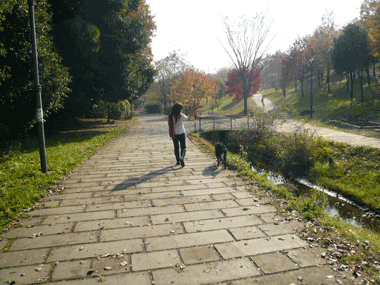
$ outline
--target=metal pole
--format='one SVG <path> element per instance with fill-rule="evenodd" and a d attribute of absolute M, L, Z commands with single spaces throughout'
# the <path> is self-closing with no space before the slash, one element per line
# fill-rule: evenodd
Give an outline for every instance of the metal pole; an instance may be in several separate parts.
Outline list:
<path fill-rule="evenodd" d="M 30 20 L 31 32 L 32 46 L 32 50 L 34 69 L 34 80 L 35 84 L 34 89 L 36 93 L 36 117 L 38 125 L 39 137 L 39 147 L 41 166 L 41 171 L 46 174 L 47 170 L 47 166 L 46 153 L 45 140 L 43 119 L 42 98 L 41 94 L 42 88 L 39 81 L 38 58 L 36 40 L 35 22 L 34 13 L 34 0 L 28 0 Z"/>

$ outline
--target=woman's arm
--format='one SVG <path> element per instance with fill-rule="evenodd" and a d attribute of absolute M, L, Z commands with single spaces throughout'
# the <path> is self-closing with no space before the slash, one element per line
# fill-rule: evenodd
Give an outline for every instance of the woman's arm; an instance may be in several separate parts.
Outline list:
<path fill-rule="evenodd" d="M 186 114 L 181 113 L 181 115 L 183 119 L 184 120 L 188 120 L 188 116 L 184 115 Z"/>

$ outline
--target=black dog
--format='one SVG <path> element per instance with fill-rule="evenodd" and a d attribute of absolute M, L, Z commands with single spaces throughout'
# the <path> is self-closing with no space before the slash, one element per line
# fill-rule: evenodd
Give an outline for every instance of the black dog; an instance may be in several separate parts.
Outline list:
<path fill-rule="evenodd" d="M 218 168 L 221 164 L 224 164 L 224 169 L 226 169 L 227 155 L 227 150 L 224 144 L 220 142 L 218 142 L 215 146 L 215 153 L 217 160 L 218 164 L 217 165 Z"/>

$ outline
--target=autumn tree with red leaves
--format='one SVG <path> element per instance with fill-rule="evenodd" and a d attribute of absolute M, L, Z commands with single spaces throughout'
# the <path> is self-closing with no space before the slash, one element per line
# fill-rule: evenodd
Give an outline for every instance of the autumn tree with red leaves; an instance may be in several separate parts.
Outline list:
<path fill-rule="evenodd" d="M 244 92 L 241 74 L 240 74 L 239 70 L 235 69 L 228 73 L 228 79 L 225 84 L 228 86 L 225 92 L 227 94 L 231 96 L 236 96 L 233 98 L 233 102 L 240 102 L 243 98 L 244 100 Z M 255 79 L 251 85 L 251 89 L 249 90 L 248 97 L 251 97 L 259 91 L 261 84 L 262 78 L 260 72 L 260 70 L 256 69 L 255 71 L 251 71 L 246 73 L 246 77 L 250 77 Z"/>

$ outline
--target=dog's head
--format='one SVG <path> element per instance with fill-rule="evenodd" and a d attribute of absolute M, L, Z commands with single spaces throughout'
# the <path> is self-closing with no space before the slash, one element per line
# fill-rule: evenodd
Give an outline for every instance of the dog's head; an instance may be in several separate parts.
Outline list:
<path fill-rule="evenodd" d="M 226 148 L 224 144 L 220 142 L 216 143 L 215 147 L 215 151 L 218 152 L 222 152 L 226 150 Z"/>

